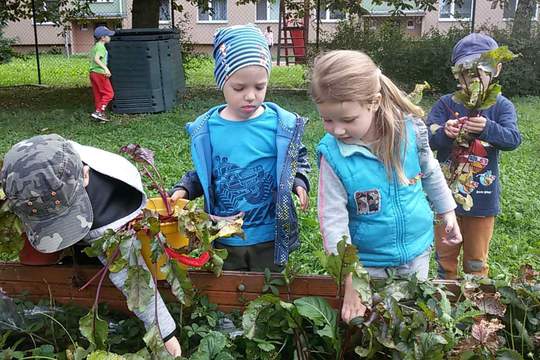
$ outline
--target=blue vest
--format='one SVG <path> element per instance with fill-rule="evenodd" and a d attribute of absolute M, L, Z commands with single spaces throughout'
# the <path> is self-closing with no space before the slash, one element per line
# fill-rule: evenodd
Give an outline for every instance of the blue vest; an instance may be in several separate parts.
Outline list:
<path fill-rule="evenodd" d="M 403 167 L 410 184 L 401 184 L 394 173 L 390 180 L 383 163 L 365 147 L 340 143 L 328 133 L 318 145 L 319 159 L 322 155 L 340 179 L 348 194 L 347 207 L 351 240 L 358 250 L 358 257 L 364 266 L 373 267 L 384 267 L 399 266 L 409 262 L 422 253 L 430 246 L 434 239 L 433 222 L 433 213 L 425 196 L 419 176 L 421 172 L 414 128 L 412 122 L 407 121 L 407 142 Z"/>

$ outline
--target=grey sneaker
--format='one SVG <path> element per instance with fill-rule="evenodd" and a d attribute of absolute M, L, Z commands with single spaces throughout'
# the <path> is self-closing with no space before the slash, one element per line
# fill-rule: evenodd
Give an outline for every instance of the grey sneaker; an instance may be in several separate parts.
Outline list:
<path fill-rule="evenodd" d="M 106 116 L 104 112 L 100 112 L 96 111 L 92 113 L 91 116 L 93 119 L 99 122 L 108 122 L 110 121 Z"/>

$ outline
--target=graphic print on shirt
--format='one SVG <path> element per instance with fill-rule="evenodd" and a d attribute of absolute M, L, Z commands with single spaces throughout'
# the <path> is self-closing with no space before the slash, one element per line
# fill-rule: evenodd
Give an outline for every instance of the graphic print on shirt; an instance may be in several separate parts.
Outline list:
<path fill-rule="evenodd" d="M 380 192 L 376 189 L 361 192 L 359 191 L 355 192 L 355 200 L 357 208 L 357 214 L 364 215 L 376 213 L 380 211 L 381 204 L 380 200 Z"/>
<path fill-rule="evenodd" d="M 267 218 L 270 212 L 275 211 L 271 205 L 273 204 L 272 198 L 274 187 L 274 177 L 269 173 L 265 171 L 262 165 L 258 165 L 248 168 L 242 168 L 235 164 L 229 162 L 227 157 L 216 156 L 214 159 L 216 165 L 213 170 L 213 176 L 215 180 L 215 184 L 217 204 L 217 208 L 221 215 L 237 213 L 239 211 L 245 211 L 244 220 L 247 223 L 257 224 Z"/>
<path fill-rule="evenodd" d="M 493 175 L 491 170 L 489 170 L 479 175 L 480 183 L 484 186 L 489 186 L 495 181 L 496 177 L 497 176 Z"/>

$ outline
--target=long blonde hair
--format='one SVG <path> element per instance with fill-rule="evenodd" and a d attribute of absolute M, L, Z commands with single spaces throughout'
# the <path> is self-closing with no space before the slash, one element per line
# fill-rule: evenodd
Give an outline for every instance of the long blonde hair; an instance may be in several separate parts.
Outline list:
<path fill-rule="evenodd" d="M 384 75 L 368 55 L 359 51 L 345 50 L 337 50 L 318 56 L 315 60 L 311 78 L 311 95 L 316 103 L 331 102 L 358 102 L 363 106 L 375 104 L 380 94 L 380 104 L 375 114 L 373 124 L 378 140 L 373 146 L 373 152 L 384 164 L 387 174 L 391 178 L 393 169 L 401 182 L 405 184 L 408 181 L 404 173 L 402 162 L 402 145 L 405 141 L 406 131 L 405 116 L 410 114 L 421 117 L 425 114 L 421 108 L 413 104 L 401 90 L 388 78 Z"/>

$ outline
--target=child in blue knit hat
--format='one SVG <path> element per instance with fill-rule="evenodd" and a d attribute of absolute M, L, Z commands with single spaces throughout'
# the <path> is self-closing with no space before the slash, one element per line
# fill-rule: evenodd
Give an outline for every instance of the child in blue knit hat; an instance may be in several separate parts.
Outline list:
<path fill-rule="evenodd" d="M 473 206 L 458 204 L 456 211 L 463 240 L 462 244 L 451 244 L 442 242 L 443 231 L 439 225 L 436 229 L 436 251 L 440 277 L 447 279 L 455 279 L 458 275 L 458 262 L 461 248 L 463 247 L 463 272 L 481 276 L 488 276 L 488 251 L 494 228 L 495 217 L 500 211 L 499 159 L 501 150 L 507 151 L 516 149 L 521 142 L 521 136 L 517 126 L 517 115 L 513 103 L 503 95 L 498 95 L 496 104 L 478 114 L 472 114 L 462 105 L 452 100 L 452 94 L 447 94 L 437 101 L 428 116 L 427 123 L 430 128 L 430 144 L 433 150 L 437 150 L 437 157 L 441 164 L 450 163 L 455 143 L 461 128 L 475 138 L 478 146 L 471 146 L 469 156 L 462 157 L 461 166 L 470 169 L 471 176 L 464 185 L 460 186 L 458 195 L 472 200 Z M 481 55 L 499 47 L 495 40 L 485 34 L 473 33 L 460 40 L 455 46 L 452 53 L 452 64 L 457 66 L 469 67 L 480 60 Z M 479 79 L 485 88 L 500 74 L 502 67 L 500 63 L 494 68 L 480 64 L 483 67 L 479 71 Z M 456 74 L 462 87 L 473 79 L 464 71 Z"/>
<path fill-rule="evenodd" d="M 205 200 L 205 210 L 210 214 L 227 217 L 243 213 L 245 240 L 238 237 L 216 240 L 215 247 L 228 250 L 228 255 L 223 270 L 263 271 L 267 268 L 278 272 L 288 259 L 289 253 L 299 247 L 298 224 L 292 194 L 297 194 L 302 210 L 307 209 L 309 185 L 307 174 L 310 170 L 306 149 L 301 143 L 305 122 L 303 118 L 282 108 L 276 104 L 264 101 L 271 69 L 271 56 L 265 39 L 261 31 L 252 24 L 221 29 L 215 34 L 213 55 L 215 62 L 214 76 L 218 87 L 223 93 L 226 103 L 213 108 L 186 126 L 192 141 L 191 150 L 195 170 L 187 173 L 172 189 L 172 201 L 184 198 L 191 200 L 203 195 Z"/>

